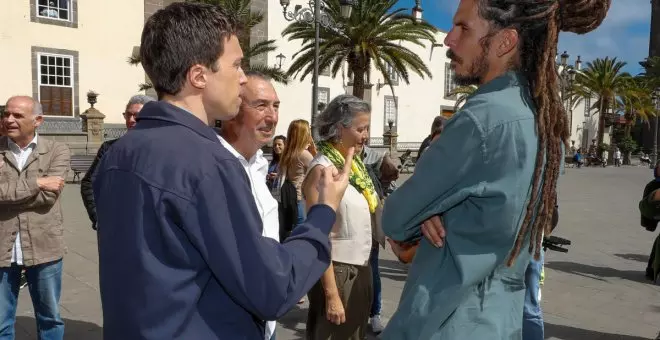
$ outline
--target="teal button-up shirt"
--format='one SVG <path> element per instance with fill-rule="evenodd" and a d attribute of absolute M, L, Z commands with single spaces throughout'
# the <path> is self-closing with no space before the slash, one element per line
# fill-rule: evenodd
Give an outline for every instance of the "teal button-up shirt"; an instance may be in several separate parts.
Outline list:
<path fill-rule="evenodd" d="M 383 340 L 476 340 L 521 339 L 523 306 L 525 291 L 524 274 L 531 257 L 528 251 L 529 234 L 514 265 L 509 268 L 505 263 L 521 226 L 531 194 L 532 179 L 538 146 L 534 117 L 535 107 L 523 76 L 514 72 L 509 72 L 480 87 L 448 122 L 439 139 L 428 148 L 417 164 L 413 176 L 389 196 L 384 205 L 383 229 L 390 238 L 401 241 L 421 238 L 420 223 L 435 215 L 441 215 L 446 232 L 445 246 L 437 249 L 426 240 L 422 241 L 411 266 L 398 308 L 382 334 Z"/>

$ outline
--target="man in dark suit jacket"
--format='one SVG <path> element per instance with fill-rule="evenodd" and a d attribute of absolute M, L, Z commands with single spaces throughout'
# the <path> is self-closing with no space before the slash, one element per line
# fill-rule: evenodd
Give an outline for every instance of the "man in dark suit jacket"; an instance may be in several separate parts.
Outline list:
<path fill-rule="evenodd" d="M 206 340 L 233 339 L 264 339 L 266 320 L 277 320 L 289 311 L 318 281 L 330 264 L 330 244 L 328 236 L 336 219 L 336 211 L 348 184 L 352 155 L 340 171 L 333 166 L 324 168 L 322 177 L 314 186 L 319 191 L 320 203 L 309 207 L 305 222 L 299 225 L 282 244 L 263 236 L 263 223 L 251 191 L 248 175 L 237 157 L 224 147 L 211 125 L 216 120 L 226 121 L 235 118 L 241 105 L 241 88 L 248 81 L 240 65 L 243 55 L 238 38 L 239 31 L 234 17 L 222 7 L 196 2 L 175 2 L 153 14 L 144 25 L 140 47 L 142 65 L 157 92 L 159 101 L 147 103 L 139 114 L 137 126 L 117 141 L 102 158 L 92 180 L 99 225 L 99 277 L 103 316 L 103 338 L 108 339 L 183 339 Z M 259 111 L 259 103 L 247 103 Z"/>
<path fill-rule="evenodd" d="M 100 160 L 113 143 L 117 142 L 117 139 L 113 139 L 104 142 L 100 147 L 95 158 L 87 172 L 81 181 L 81 196 L 89 217 L 92 223 L 92 227 L 95 231 L 97 228 L 97 221 L 95 200 L 94 199 L 92 185 L 92 176 Z M 136 124 L 136 119 L 139 112 L 146 103 L 155 99 L 145 95 L 136 95 L 131 97 L 123 113 L 127 129 L 133 128 Z"/>

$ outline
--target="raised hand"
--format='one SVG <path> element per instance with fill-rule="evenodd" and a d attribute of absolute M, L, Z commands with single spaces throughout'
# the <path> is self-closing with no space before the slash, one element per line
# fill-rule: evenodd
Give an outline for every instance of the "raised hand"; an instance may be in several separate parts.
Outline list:
<path fill-rule="evenodd" d="M 318 203 L 327 205 L 336 211 L 348 185 L 355 148 L 351 147 L 348 151 L 343 169 L 340 171 L 334 166 L 329 166 L 322 169 L 320 178 L 317 184 L 317 188 L 319 195 Z"/>

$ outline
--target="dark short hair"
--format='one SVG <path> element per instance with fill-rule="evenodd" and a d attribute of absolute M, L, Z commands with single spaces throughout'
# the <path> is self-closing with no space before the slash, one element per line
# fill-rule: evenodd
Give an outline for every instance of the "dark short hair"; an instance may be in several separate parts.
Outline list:
<path fill-rule="evenodd" d="M 437 135 L 441 134 L 443 130 L 443 126 L 441 125 L 437 127 L 437 128 L 433 130 L 431 134 L 431 138 L 435 138 Z"/>
<path fill-rule="evenodd" d="M 281 141 L 286 142 L 286 137 L 282 135 L 277 135 L 279 136 L 275 136 L 273 140 L 274 141 L 279 140 L 283 140 Z"/>
<path fill-rule="evenodd" d="M 436 116 L 433 121 L 431 128 L 431 133 L 432 135 L 439 129 L 441 133 L 444 123 L 445 118 L 441 116 Z"/>
<path fill-rule="evenodd" d="M 223 52 L 225 40 L 238 33 L 238 26 L 233 16 L 219 6 L 201 3 L 175 2 L 153 14 L 146 22 L 142 33 L 140 51 L 140 60 L 160 99 L 163 94 L 175 95 L 180 92 L 184 84 L 187 72 L 194 64 L 201 64 L 216 72 L 217 68 L 216 62 Z"/>

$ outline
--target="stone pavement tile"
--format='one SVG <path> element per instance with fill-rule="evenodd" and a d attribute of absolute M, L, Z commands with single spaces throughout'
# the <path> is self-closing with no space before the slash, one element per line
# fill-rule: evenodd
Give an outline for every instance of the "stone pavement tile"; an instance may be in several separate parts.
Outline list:
<path fill-rule="evenodd" d="M 72 317 L 77 318 L 101 325 L 102 323 L 102 313 L 100 307 L 100 296 L 97 289 L 82 282 L 65 272 L 62 279 L 62 285 L 67 287 L 66 294 L 62 294 L 60 301 L 60 305 L 70 313 Z"/>
<path fill-rule="evenodd" d="M 97 260 L 93 261 L 83 256 L 75 250 L 70 250 L 65 256 L 63 262 L 63 269 L 65 273 L 75 278 L 82 283 L 95 290 L 98 295 L 99 291 L 98 265 Z"/>
<path fill-rule="evenodd" d="M 639 214 L 636 206 L 644 186 L 649 179 L 648 170 L 607 168 L 595 169 L 570 170 L 560 180 L 560 223 L 553 234 L 570 239 L 573 243 L 566 254 L 549 252 L 546 257 L 546 281 L 543 290 L 543 307 L 546 318 L 546 335 L 559 339 L 618 339 L 627 340 L 650 339 L 656 336 L 660 327 L 660 316 L 654 308 L 660 300 L 660 290 L 644 278 L 644 270 L 654 235 L 639 227 Z"/>
<path fill-rule="evenodd" d="M 102 328 L 93 323 L 68 317 L 64 317 L 65 329 L 64 340 L 102 340 Z M 15 331 L 16 329 L 16 340 L 33 340 L 37 339 L 36 323 L 33 316 L 18 316 Z"/>
<path fill-rule="evenodd" d="M 65 232 L 65 239 L 67 250 L 67 254 L 71 252 L 75 253 L 96 265 L 98 264 L 98 252 L 96 232 L 90 228 L 86 228 L 84 230 L 73 232 Z"/>

